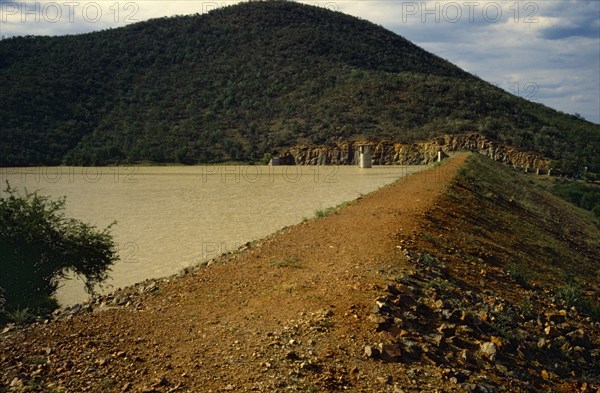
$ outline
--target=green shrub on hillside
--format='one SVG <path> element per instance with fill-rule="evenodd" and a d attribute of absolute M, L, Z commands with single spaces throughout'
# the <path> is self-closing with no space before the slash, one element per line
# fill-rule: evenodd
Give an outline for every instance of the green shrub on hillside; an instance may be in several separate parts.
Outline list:
<path fill-rule="evenodd" d="M 553 192 L 562 198 L 584 209 L 591 211 L 600 219 L 600 185 L 582 183 L 582 182 L 573 181 L 560 184 L 555 184 L 552 189 Z"/>

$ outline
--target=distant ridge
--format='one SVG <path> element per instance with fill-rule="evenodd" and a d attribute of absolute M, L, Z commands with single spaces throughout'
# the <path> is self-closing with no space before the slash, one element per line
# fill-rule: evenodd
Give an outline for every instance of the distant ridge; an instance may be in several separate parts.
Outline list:
<path fill-rule="evenodd" d="M 387 30 L 369 22 L 325 9 L 281 0 L 244 3 L 215 10 L 207 14 L 156 19 L 116 29 L 65 37 L 19 37 L 0 41 L 0 166 L 56 165 L 61 164 L 98 165 L 145 162 L 190 164 L 228 161 L 257 162 L 278 148 L 308 144 L 328 144 L 359 139 L 409 141 L 447 134 L 481 133 L 490 139 L 549 157 L 561 169 L 572 172 L 583 166 L 600 173 L 600 126 L 512 95 L 468 73 Z"/>

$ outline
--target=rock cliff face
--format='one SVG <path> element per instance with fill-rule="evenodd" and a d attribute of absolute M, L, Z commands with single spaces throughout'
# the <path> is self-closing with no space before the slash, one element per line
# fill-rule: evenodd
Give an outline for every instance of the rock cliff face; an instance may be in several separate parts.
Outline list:
<path fill-rule="evenodd" d="M 357 165 L 359 156 L 358 149 L 359 145 L 371 145 L 373 164 L 378 165 L 417 165 L 435 162 L 439 151 L 449 154 L 460 151 L 470 151 L 477 152 L 498 161 L 517 167 L 547 170 L 551 168 L 551 160 L 536 153 L 523 151 L 488 139 L 484 136 L 479 134 L 470 134 L 466 135 L 449 135 L 438 137 L 428 141 L 404 144 L 390 141 L 343 142 L 333 146 L 295 146 L 284 150 L 275 155 L 283 165 Z"/>

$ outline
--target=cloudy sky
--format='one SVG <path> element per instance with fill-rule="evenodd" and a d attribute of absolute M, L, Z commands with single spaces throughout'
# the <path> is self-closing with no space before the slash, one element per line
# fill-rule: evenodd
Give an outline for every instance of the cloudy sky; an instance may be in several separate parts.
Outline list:
<path fill-rule="evenodd" d="M 407 1 L 403 0 L 373 1 L 340 0 L 334 1 L 302 1 L 301 2 L 343 12 L 371 21 L 407 38 L 422 47 L 499 86 L 512 93 L 571 114 L 578 113 L 590 121 L 600 124 L 600 0 L 549 0 L 527 1 L 507 0 Z M 156 17 L 208 12 L 215 8 L 233 4 L 238 1 L 171 1 L 155 0 L 133 1 L 89 1 L 67 0 L 28 2 L 0 0 L 0 36 L 31 35 L 60 35 L 86 32 L 121 26 Z"/>

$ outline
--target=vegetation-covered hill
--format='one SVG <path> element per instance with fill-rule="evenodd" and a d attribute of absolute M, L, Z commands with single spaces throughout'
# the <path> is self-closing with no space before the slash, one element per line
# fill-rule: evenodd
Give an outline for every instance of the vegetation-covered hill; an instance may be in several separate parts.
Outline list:
<path fill-rule="evenodd" d="M 545 154 L 570 171 L 582 165 L 600 173 L 600 126 L 518 98 L 465 72 L 450 63 L 423 50 L 399 36 L 369 22 L 321 8 L 282 1 L 245 3 L 212 11 L 208 14 L 157 19 L 122 28 L 81 35 L 57 37 L 19 37 L 0 41 L 0 165 L 106 164 L 143 161 L 188 163 L 230 161 L 256 161 L 277 147 L 306 143 L 326 144 L 332 141 L 363 138 L 405 141 L 450 133 L 481 132 L 504 143 Z"/>

